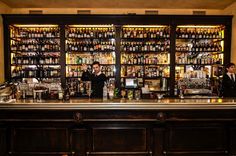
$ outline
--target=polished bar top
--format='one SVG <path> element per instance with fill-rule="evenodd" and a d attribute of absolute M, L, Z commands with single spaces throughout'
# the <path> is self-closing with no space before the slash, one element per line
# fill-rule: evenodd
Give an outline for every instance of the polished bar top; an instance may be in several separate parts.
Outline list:
<path fill-rule="evenodd" d="M 202 99 L 198 98 L 192 99 L 165 98 L 159 100 L 155 99 L 151 100 L 145 99 L 147 100 L 126 100 L 118 99 L 110 100 L 88 99 L 72 99 L 68 101 L 52 100 L 44 100 L 40 102 L 32 100 L 22 100 L 14 101 L 10 102 L 0 103 L 0 110 L 6 109 L 8 110 L 12 109 L 29 110 L 37 109 L 36 110 L 48 109 L 59 110 L 63 109 L 80 110 L 149 110 L 180 109 L 236 109 L 236 99 L 230 99 L 210 98 L 206 98 Z"/>

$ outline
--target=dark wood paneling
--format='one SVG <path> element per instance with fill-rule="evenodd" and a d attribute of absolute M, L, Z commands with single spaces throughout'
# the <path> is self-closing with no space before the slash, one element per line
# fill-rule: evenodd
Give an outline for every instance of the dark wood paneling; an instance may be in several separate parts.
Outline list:
<path fill-rule="evenodd" d="M 12 14 L 10 15 L 2 15 L 4 20 L 5 20 L 10 24 L 36 24 L 34 23 L 43 24 L 97 24 L 113 24 L 117 25 L 130 24 L 168 24 L 172 23 L 183 24 L 229 24 L 233 16 L 229 16 L 207 15 L 208 16 L 202 15 L 204 16 L 198 15 L 71 15 L 73 14 L 67 15 L 63 14 L 39 15 L 35 15 L 21 14 L 23 15 L 16 14 Z"/>
<path fill-rule="evenodd" d="M 229 134 L 230 142 L 230 150 L 232 155 L 236 155 L 236 127 L 232 127 L 231 129 L 230 127 L 230 136 Z"/>
<path fill-rule="evenodd" d="M 175 61 L 175 57 L 176 43 L 176 24 L 171 24 L 173 25 L 170 25 L 170 49 L 171 47 L 170 52 L 171 52 L 170 57 L 170 62 L 173 62 L 171 63 L 172 65 L 170 67 L 170 82 L 169 80 L 170 85 L 167 86 L 170 86 L 170 94 L 173 98 L 174 94 L 175 84 L 175 66 L 173 66 L 173 65 Z"/>
<path fill-rule="evenodd" d="M 46 152 L 66 152 L 70 150 L 69 147 L 69 134 L 67 129 L 65 128 L 51 128 L 42 127 L 38 128 L 14 128 L 12 134 L 12 142 L 13 140 L 12 147 L 12 151 L 15 152 L 39 152 L 37 151 Z"/>
<path fill-rule="evenodd" d="M 93 154 L 88 154 L 88 156 L 125 156 L 123 155 L 128 156 L 149 156 L 149 154 L 126 154 L 128 153 L 124 154 L 113 154 L 109 153 L 105 154 L 99 154 L 95 153 Z"/>
<path fill-rule="evenodd" d="M 164 146 L 163 146 L 165 142 L 164 143 L 165 129 L 163 128 L 155 128 L 153 131 L 153 148 L 152 146 L 153 151 L 153 155 L 156 156 L 164 156 L 163 150 L 164 152 Z"/>
<path fill-rule="evenodd" d="M 74 151 L 76 156 L 85 156 L 88 149 L 88 130 L 86 129 L 75 129 L 73 130 L 72 131 L 72 151 Z"/>
<path fill-rule="evenodd" d="M 121 60 L 121 47 L 120 49 L 121 45 L 121 26 L 117 26 L 115 30 L 116 31 L 115 44 L 116 45 L 115 48 L 115 57 L 116 65 L 120 64 Z M 121 70 L 121 66 L 117 66 L 116 68 L 115 79 L 116 80 L 115 83 L 115 87 L 119 89 L 120 91 L 121 87 L 121 80 L 120 82 L 121 76 L 120 72 Z"/>
<path fill-rule="evenodd" d="M 61 77 L 61 83 L 63 88 L 66 88 L 66 77 L 65 79 L 66 75 L 66 55 L 65 51 L 66 53 L 65 44 L 66 44 L 65 41 L 66 41 L 65 36 L 65 25 L 60 25 L 60 37 L 61 35 L 60 40 L 60 61 L 61 69 L 60 73 Z"/>
<path fill-rule="evenodd" d="M 187 126 L 179 125 L 168 127 L 169 131 L 167 135 L 168 139 L 167 149 L 170 151 L 225 151 L 226 149 L 226 140 L 227 138 L 225 129 L 219 125 L 220 126 L 214 126 L 208 125 L 207 127 L 207 124 L 199 125 L 192 124 Z"/>
<path fill-rule="evenodd" d="M 7 136 L 6 129 L 4 128 L 0 128 L 0 156 L 2 156 L 6 155 L 7 149 Z"/>
<path fill-rule="evenodd" d="M 74 156 L 144 156 L 219 156 L 236 155 L 236 115 L 235 110 L 190 110 L 181 109 L 177 110 L 85 110 L 6 110 L 0 110 L 0 120 L 2 128 L 0 128 L 0 156 L 8 156 L 5 154 L 1 154 L 6 152 L 13 156 L 61 156 L 63 155 Z M 81 121 L 75 119 L 78 112 L 81 116 Z"/>
<path fill-rule="evenodd" d="M 225 152 L 218 152 L 220 153 L 215 152 L 217 153 L 212 152 L 214 153 L 210 152 L 204 152 L 206 153 L 202 152 L 198 152 L 194 153 L 177 153 L 179 154 L 175 153 L 177 154 L 171 153 L 169 153 L 164 156 L 225 156 L 229 155 L 224 153 Z"/>
<path fill-rule="evenodd" d="M 12 152 L 14 153 L 9 153 L 10 156 L 75 156 L 73 153 L 69 152 Z"/>
<path fill-rule="evenodd" d="M 105 128 L 94 128 L 92 134 L 93 132 L 93 151 L 100 152 L 132 152 L 143 151 L 147 151 L 147 130 L 144 128 L 137 128 L 139 127 L 131 128 L 114 127 L 116 126 L 109 128 L 103 127 Z"/>
<path fill-rule="evenodd" d="M 128 156 L 149 156 L 149 154 L 112 154 L 108 153 L 106 154 L 88 154 L 88 156 L 125 156 L 123 155 Z"/>
<path fill-rule="evenodd" d="M 5 22 L 7 21 L 3 20 L 4 28 L 4 41 L 3 39 L 4 43 L 4 67 L 5 81 L 10 80 L 11 78 L 11 63 L 10 59 L 11 61 L 10 50 L 10 35 L 9 31 L 10 33 L 9 25 Z"/>

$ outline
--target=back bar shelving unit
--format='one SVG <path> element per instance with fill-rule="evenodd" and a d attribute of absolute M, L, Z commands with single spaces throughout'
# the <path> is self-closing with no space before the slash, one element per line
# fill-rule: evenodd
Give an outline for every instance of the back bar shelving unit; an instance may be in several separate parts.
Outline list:
<path fill-rule="evenodd" d="M 165 70 L 165 74 L 160 77 L 155 78 L 167 78 L 168 84 L 166 95 L 174 96 L 175 92 L 176 67 L 183 65 L 176 62 L 176 58 L 178 58 L 180 52 L 175 48 L 179 45 L 178 31 L 180 27 L 185 25 L 192 26 L 222 26 L 224 29 L 224 37 L 222 41 L 220 41 L 223 50 L 220 57 L 222 61 L 220 65 L 222 66 L 230 62 L 231 33 L 232 21 L 232 16 L 215 16 L 211 15 L 207 16 L 185 15 L 2 15 L 4 24 L 4 45 L 5 79 L 7 80 L 11 80 L 13 75 L 12 70 L 14 65 L 18 65 L 13 60 L 13 55 L 14 55 L 12 47 L 12 42 L 16 42 L 12 38 L 11 34 L 12 28 L 22 25 L 36 25 L 40 26 L 45 25 L 50 26 L 56 26 L 59 36 L 54 36 L 58 38 L 56 44 L 58 46 L 57 53 L 59 55 L 49 55 L 49 61 L 58 63 L 51 65 L 59 68 L 58 77 L 64 86 L 65 86 L 67 78 L 71 77 L 68 73 L 68 68 L 74 66 L 79 67 L 83 60 L 83 55 L 78 55 L 77 59 L 74 63 L 68 62 L 68 54 L 77 54 L 77 50 L 68 49 L 69 43 L 76 44 L 83 44 L 74 40 L 81 40 L 82 39 L 73 39 L 73 36 L 68 36 L 73 28 L 79 29 L 78 26 L 82 26 L 87 33 L 94 28 L 90 26 L 112 26 L 112 32 L 115 35 L 110 38 L 114 38 L 112 42 L 106 41 L 105 45 L 111 45 L 113 55 L 109 55 L 106 51 L 105 56 L 112 59 L 103 62 L 104 66 L 112 66 L 113 71 L 109 74 L 115 79 L 116 87 L 120 89 L 123 85 L 124 78 L 122 74 L 121 75 L 124 66 L 129 66 L 131 64 L 122 62 L 122 53 L 124 53 L 124 41 L 130 42 L 131 39 L 123 37 L 124 31 L 123 33 L 124 28 L 130 28 L 127 26 L 140 27 L 148 26 L 152 27 L 159 26 L 167 26 L 168 30 L 168 36 L 165 36 L 164 43 L 169 46 L 168 52 L 167 62 L 157 63 L 158 55 L 153 50 L 146 51 L 137 55 L 137 60 L 142 58 L 144 55 L 151 58 L 155 58 L 149 64 L 142 64 L 143 69 L 143 74 L 142 81 L 146 81 L 150 79 L 148 76 L 151 72 L 144 72 L 149 66 L 162 67 L 168 67 L 168 70 Z M 132 41 L 136 42 L 140 45 L 146 43 L 149 47 L 154 44 L 158 45 L 162 39 L 157 40 L 157 42 L 143 37 L 143 39 L 137 38 L 138 39 L 132 38 Z M 89 43 L 96 43 L 91 41 L 97 39 L 91 39 L 91 34 L 84 37 L 83 41 L 90 41 Z M 85 56 L 90 58 L 94 52 L 90 53 L 95 49 L 84 49 L 91 55 Z M 32 57 L 30 64 L 38 63 L 38 59 L 32 59 L 35 57 Z M 77 68 L 77 75 L 71 75 L 73 77 L 79 77 Z M 155 29 L 150 29 L 151 32 L 156 32 Z M 135 57 L 132 61 L 132 66 L 134 65 Z M 40 66 L 49 66 L 45 61 L 45 65 Z M 42 36 L 43 40 L 47 40 L 46 38 Z M 131 52 L 137 54 L 135 50 Z M 99 38 L 98 43 L 102 42 Z M 150 38 L 154 38 L 154 36 L 150 36 Z M 139 48 L 143 46 L 135 46 Z M 89 64 L 92 62 L 84 62 Z M 193 65 L 193 62 L 188 65 Z M 102 53 L 98 56 L 101 57 Z M 39 39 L 39 40 L 41 44 L 41 39 Z M 143 40 L 140 43 L 139 40 Z M 47 57 L 43 58 L 47 60 Z M 43 68 L 39 67 L 37 68 L 41 69 Z"/>

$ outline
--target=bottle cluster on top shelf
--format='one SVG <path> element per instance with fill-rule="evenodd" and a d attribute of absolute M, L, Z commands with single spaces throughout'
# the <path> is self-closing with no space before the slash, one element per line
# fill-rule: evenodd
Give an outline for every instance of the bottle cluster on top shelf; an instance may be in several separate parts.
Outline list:
<path fill-rule="evenodd" d="M 61 70 L 60 63 L 60 28 L 56 25 L 12 25 L 9 27 L 10 31 L 10 39 L 11 61 L 11 77 L 19 79 L 26 78 L 55 78 L 60 77 L 60 68 Z"/>
<path fill-rule="evenodd" d="M 115 75 L 115 37 L 115 29 L 113 25 L 74 25 L 70 26 L 66 26 L 66 30 L 66 78 L 80 78 L 82 75 L 82 64 L 88 64 L 91 71 L 91 65 L 94 61 L 98 61 L 101 65 L 102 71 L 107 77 L 114 77 Z"/>
<path fill-rule="evenodd" d="M 149 85 L 151 84 L 145 79 L 152 79 L 156 82 L 156 79 L 161 79 L 164 77 L 169 77 L 170 67 L 170 26 L 138 25 L 128 25 L 122 27 L 121 42 L 121 53 L 120 57 L 121 59 L 121 79 L 122 77 L 121 83 L 125 83 L 127 81 L 124 79 L 134 78 L 138 78 L 138 88 L 148 85 L 150 89 L 154 87 Z M 121 85 L 126 88 L 126 83 Z M 161 86 L 156 87 L 161 89 Z"/>
<path fill-rule="evenodd" d="M 69 38 L 83 38 L 81 39 L 88 38 L 115 38 L 115 30 L 112 25 L 106 25 L 99 27 L 101 26 L 91 25 L 92 26 L 86 25 L 80 25 L 79 27 L 75 26 L 76 27 L 70 26 L 69 25 L 66 33 L 66 37 Z"/>
<path fill-rule="evenodd" d="M 169 27 L 163 26 L 158 27 L 152 26 L 137 27 L 129 26 L 124 26 L 122 30 L 122 38 L 141 38 L 153 39 L 158 38 L 156 39 L 163 38 L 169 38 L 170 36 L 170 31 Z"/>
<path fill-rule="evenodd" d="M 10 29 L 10 37 L 13 38 L 29 38 L 31 40 L 33 38 L 58 38 L 60 37 L 60 33 L 58 27 L 59 26 L 52 26 L 54 25 L 47 26 L 49 25 L 42 26 L 44 25 L 36 26 L 37 25 L 33 26 L 32 24 L 32 27 L 28 25 L 13 25 Z"/>
<path fill-rule="evenodd" d="M 189 26 L 191 27 L 178 27 L 176 31 L 176 38 L 187 38 L 185 39 L 191 38 L 195 38 L 199 39 L 203 38 L 210 39 L 222 39 L 224 38 L 224 34 L 222 30 L 225 28 L 221 27 L 209 27 L 205 26 L 199 27 Z"/>

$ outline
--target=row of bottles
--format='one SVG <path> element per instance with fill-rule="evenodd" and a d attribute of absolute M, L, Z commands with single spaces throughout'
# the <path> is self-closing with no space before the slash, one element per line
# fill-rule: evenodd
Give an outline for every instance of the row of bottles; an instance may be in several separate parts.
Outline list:
<path fill-rule="evenodd" d="M 67 43 L 66 47 L 67 45 L 67 51 L 91 51 L 89 52 L 98 51 L 114 51 L 115 49 L 115 43 L 112 41 L 105 41 L 107 42 L 98 40 L 90 41 L 85 40 L 83 41 L 69 41 L 65 42 Z"/>
<path fill-rule="evenodd" d="M 80 66 L 75 66 L 77 67 L 71 66 L 67 66 L 66 71 L 66 77 L 82 77 L 82 72 L 83 74 L 82 67 Z"/>
<path fill-rule="evenodd" d="M 147 78 L 164 77 L 169 77 L 169 66 L 165 67 L 161 66 L 144 66 L 146 67 L 140 66 L 121 66 L 121 77 L 130 77 Z"/>
<path fill-rule="evenodd" d="M 43 65 L 44 64 L 59 64 L 59 58 L 56 57 L 52 57 L 48 58 L 48 57 L 43 58 L 31 57 L 27 58 L 21 57 L 14 57 L 12 61 L 12 64 L 16 64 L 20 65 L 22 64 L 26 65 L 27 64 L 32 65 L 39 64 Z"/>
<path fill-rule="evenodd" d="M 149 78 L 156 77 L 169 77 L 169 67 L 157 66 L 149 66 L 147 67 L 146 65 L 145 70 L 145 77 Z"/>
<path fill-rule="evenodd" d="M 69 64 L 91 64 L 95 61 L 101 62 L 99 63 L 101 64 L 115 64 L 115 53 L 102 53 L 86 54 L 78 54 L 68 53 L 66 59 L 66 63 Z"/>
<path fill-rule="evenodd" d="M 36 39 L 34 38 L 29 38 L 29 39 L 13 40 L 11 41 L 11 45 L 15 45 L 13 46 L 18 45 L 38 45 L 36 44 L 42 45 L 51 44 L 58 45 L 60 44 L 60 40 L 59 39 L 55 39 L 51 38 L 50 39 L 46 38 L 47 39 L 43 38 Z"/>
<path fill-rule="evenodd" d="M 17 77 L 24 78 L 35 78 L 52 77 L 59 77 L 60 75 L 60 71 L 59 69 L 50 67 L 44 68 L 39 69 L 34 67 L 17 67 L 12 70 L 12 78 L 19 78 Z"/>
<path fill-rule="evenodd" d="M 121 77 L 136 77 L 140 78 L 144 76 L 144 67 L 142 66 L 121 66 Z"/>
<path fill-rule="evenodd" d="M 217 51 L 222 51 L 222 47 L 220 43 L 218 41 L 217 43 L 215 42 L 216 43 L 210 42 L 206 42 L 208 43 L 202 42 L 204 43 L 200 43 L 184 44 L 176 45 L 176 51 L 194 51 L 199 52 L 197 51 L 201 52 L 214 51 L 212 52 Z"/>
<path fill-rule="evenodd" d="M 121 56 L 121 64 L 135 64 L 133 65 L 137 64 L 141 65 L 142 64 L 169 64 L 169 57 L 168 53 L 149 54 L 138 54 L 132 53 L 134 54 L 128 54 L 122 53 Z"/>
<path fill-rule="evenodd" d="M 215 39 L 215 38 L 219 39 L 223 38 L 222 27 L 221 29 L 219 28 L 177 28 L 176 31 L 176 38 L 195 38 L 199 39 L 203 38 L 210 39 Z"/>
<path fill-rule="evenodd" d="M 115 66 L 102 66 L 101 69 L 102 74 L 103 73 L 108 77 L 114 77 L 115 75 Z"/>
<path fill-rule="evenodd" d="M 80 66 L 67 66 L 66 71 L 66 77 L 81 77 L 83 72 L 82 67 Z M 115 75 L 115 66 L 101 66 L 101 72 L 105 74 L 108 77 L 114 77 Z M 92 72 L 91 71 L 91 68 L 89 65 L 88 71 Z"/>
<path fill-rule="evenodd" d="M 162 77 L 163 76 L 162 73 L 162 69 L 161 69 L 158 67 L 146 67 L 145 70 L 145 76 L 148 77 L 160 77 L 158 76 Z"/>
<path fill-rule="evenodd" d="M 221 54 L 203 53 L 195 55 L 188 53 L 180 53 L 176 58 L 176 63 L 179 64 L 223 64 L 223 55 Z"/>
<path fill-rule="evenodd" d="M 188 79 L 191 78 L 189 79 L 194 78 L 203 79 L 207 78 L 207 74 L 205 70 L 204 72 L 204 67 L 202 67 L 198 70 L 191 71 L 184 73 L 183 78 L 186 78 Z"/>
<path fill-rule="evenodd" d="M 130 52 L 134 52 L 151 51 L 155 51 L 153 52 L 158 51 L 156 52 L 161 51 L 161 52 L 164 51 L 169 51 L 170 47 L 170 43 L 169 40 L 167 40 L 163 42 L 157 41 L 140 42 L 130 41 L 121 42 L 121 50 L 127 52 L 125 51 L 129 52 L 132 51 Z"/>
<path fill-rule="evenodd" d="M 10 30 L 10 37 L 13 38 L 49 38 L 60 37 L 60 29 L 57 27 L 29 27 L 31 28 L 24 27 L 14 28 L 16 27 L 11 27 Z"/>
<path fill-rule="evenodd" d="M 73 27 L 69 27 L 67 31 L 67 37 L 72 38 L 114 38 L 115 36 L 115 31 L 113 27 L 79 27 L 77 28 Z"/>
<path fill-rule="evenodd" d="M 25 64 L 33 64 L 31 65 L 36 64 L 34 65 L 39 64 L 57 64 L 61 63 L 59 61 L 59 59 L 60 61 L 59 56 L 60 58 L 59 53 L 48 53 L 43 55 L 39 55 L 35 53 L 25 53 L 21 54 L 18 53 L 14 54 L 13 53 L 12 64 L 20 64 L 18 65 Z"/>
<path fill-rule="evenodd" d="M 16 44 L 13 42 L 15 44 L 11 44 L 11 50 L 13 51 L 17 51 L 32 52 L 40 51 L 41 52 L 53 52 L 58 51 L 59 53 L 60 49 L 60 46 L 57 44 L 27 44 L 19 43 L 21 44 Z"/>
<path fill-rule="evenodd" d="M 169 27 L 159 27 L 161 28 L 154 27 L 150 28 L 148 27 L 123 27 L 122 30 L 122 38 L 155 38 L 153 39 L 158 38 L 169 38 L 170 36 L 170 31 Z"/>

